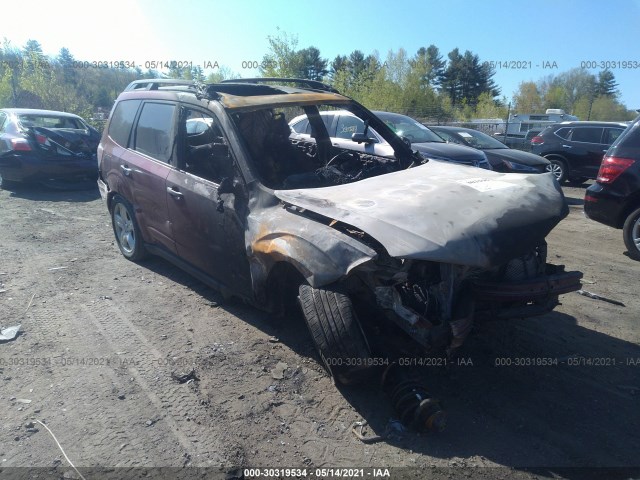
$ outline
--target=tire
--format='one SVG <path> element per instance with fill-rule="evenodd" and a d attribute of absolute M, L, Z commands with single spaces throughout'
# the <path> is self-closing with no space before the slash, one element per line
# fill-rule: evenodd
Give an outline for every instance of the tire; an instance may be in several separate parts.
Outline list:
<path fill-rule="evenodd" d="M 625 245 L 631 258 L 640 261 L 640 208 L 632 212 L 627 218 L 623 227 L 623 236 Z"/>
<path fill-rule="evenodd" d="M 567 167 L 565 162 L 559 159 L 553 158 L 546 158 L 549 160 L 550 164 L 546 166 L 546 171 L 553 173 L 559 183 L 562 184 L 567 178 Z"/>
<path fill-rule="evenodd" d="M 371 356 L 370 349 L 358 320 L 351 299 L 334 285 L 322 288 L 315 288 L 304 284 L 299 287 L 299 302 L 314 344 L 325 366 L 336 382 L 345 385 L 358 383 L 368 379 L 373 370 L 371 366 Z"/>
<path fill-rule="evenodd" d="M 124 198 L 119 195 L 115 195 L 112 201 L 111 215 L 113 228 L 117 243 L 120 250 L 124 257 L 132 261 L 139 261 L 148 256 L 132 207 Z"/>

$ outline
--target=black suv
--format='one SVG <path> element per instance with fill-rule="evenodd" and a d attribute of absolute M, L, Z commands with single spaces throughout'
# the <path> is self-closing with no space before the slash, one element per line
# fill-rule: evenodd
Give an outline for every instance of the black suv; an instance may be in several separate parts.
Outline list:
<path fill-rule="evenodd" d="M 547 170 L 553 173 L 561 184 L 565 180 L 581 184 L 584 180 L 596 178 L 604 153 L 613 142 L 617 139 L 627 126 L 625 123 L 607 122 L 572 121 L 559 123 L 547 127 L 531 140 L 532 152 L 547 158 L 550 162 Z"/>
<path fill-rule="evenodd" d="M 640 261 L 640 116 L 632 124 L 616 141 L 607 152 L 604 158 L 595 183 L 586 190 L 584 210 L 588 217 L 601 223 L 623 230 L 623 237 L 630 257 Z"/>

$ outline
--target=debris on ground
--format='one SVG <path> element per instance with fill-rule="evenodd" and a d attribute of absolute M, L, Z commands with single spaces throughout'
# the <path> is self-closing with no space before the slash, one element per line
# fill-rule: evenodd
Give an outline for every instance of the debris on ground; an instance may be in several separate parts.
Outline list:
<path fill-rule="evenodd" d="M 384 440 L 394 435 L 400 436 L 407 431 L 400 421 L 394 419 L 390 419 L 382 435 L 377 435 L 367 436 L 365 432 L 365 428 L 368 424 L 367 421 L 357 421 L 352 424 L 351 431 L 359 440 L 366 444 L 376 443 Z"/>
<path fill-rule="evenodd" d="M 179 373 L 173 372 L 171 373 L 171 377 L 178 382 L 182 384 L 184 383 L 188 383 L 192 381 L 199 381 L 199 378 L 196 376 L 195 369 L 190 369 L 192 370 L 187 373 Z"/>
<path fill-rule="evenodd" d="M 273 379 L 280 380 L 284 378 L 284 373 L 287 368 L 288 368 L 288 364 L 283 362 L 278 362 L 274 368 L 270 372 Z"/>
<path fill-rule="evenodd" d="M 16 338 L 19 331 L 21 327 L 21 324 L 14 326 L 5 328 L 0 330 L 0 342 L 4 342 L 13 340 Z"/>
<path fill-rule="evenodd" d="M 616 305 L 620 306 L 625 307 L 625 304 L 619 301 L 611 299 L 583 290 L 577 290 L 576 294 L 577 293 L 583 296 L 585 296 L 589 298 L 603 301 Z"/>

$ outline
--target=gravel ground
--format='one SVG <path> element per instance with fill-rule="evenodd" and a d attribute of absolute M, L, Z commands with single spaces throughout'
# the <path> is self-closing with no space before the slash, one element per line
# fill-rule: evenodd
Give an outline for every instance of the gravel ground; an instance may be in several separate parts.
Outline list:
<path fill-rule="evenodd" d="M 571 293 L 563 296 L 555 312 L 538 318 L 478 324 L 454 363 L 420 370 L 430 392 L 442 401 L 449 415 L 448 428 L 438 435 L 396 431 L 384 441 L 370 444 L 359 441 L 351 432 L 353 422 L 366 421 L 368 435 L 385 433 L 395 413 L 376 385 L 338 389 L 319 365 L 303 322 L 299 318 L 277 319 L 239 302 L 227 301 L 201 283 L 158 257 L 137 265 L 123 258 L 115 245 L 107 211 L 95 190 L 64 192 L 24 186 L 0 193 L 0 325 L 23 325 L 16 340 L 0 344 L 0 477 L 41 473 L 44 478 L 81 478 L 68 469 L 68 459 L 88 478 L 99 478 L 105 468 L 119 479 L 147 475 L 145 468 L 168 467 L 153 474 L 189 478 L 218 474 L 223 478 L 241 478 L 237 467 L 307 469 L 307 476 L 321 476 L 322 468 L 353 467 L 374 475 L 372 468 L 391 468 L 391 478 L 587 478 L 585 472 L 564 467 L 637 467 L 640 463 L 640 351 L 638 278 L 640 264 L 625 256 L 621 232 L 587 220 L 582 213 L 583 188 L 564 188 L 572 211 L 549 236 L 549 260 L 584 272 L 584 289 L 624 303 L 620 306 Z M 539 359 L 556 359 L 548 366 L 517 365 Z M 629 478 L 626 469 L 607 473 L 607 478 Z M 47 424 L 67 456 L 67 460 L 50 434 L 40 422 Z M 15 467 L 39 467 L 32 471 Z"/>

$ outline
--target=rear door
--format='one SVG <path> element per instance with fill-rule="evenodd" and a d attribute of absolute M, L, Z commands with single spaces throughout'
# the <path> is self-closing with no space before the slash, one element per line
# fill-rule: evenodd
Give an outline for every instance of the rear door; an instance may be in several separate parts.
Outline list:
<path fill-rule="evenodd" d="M 181 109 L 178 145 L 178 166 L 170 172 L 167 178 L 167 195 L 169 214 L 178 255 L 193 266 L 203 271 L 233 291 L 250 295 L 250 283 L 249 266 L 246 254 L 244 234 L 244 220 L 247 208 L 246 199 L 239 190 L 234 194 L 219 194 L 218 189 L 222 180 L 226 178 L 231 182 L 236 176 L 233 158 L 230 151 L 229 144 L 217 119 L 208 111 L 186 106 Z"/>
<path fill-rule="evenodd" d="M 567 153 L 571 159 L 573 176 L 582 176 L 590 178 L 596 178 L 604 153 L 606 150 L 602 143 L 603 127 L 580 126 L 573 128 L 571 135 L 571 148 Z"/>
<path fill-rule="evenodd" d="M 176 249 L 173 238 L 167 203 L 166 179 L 172 169 L 171 164 L 175 156 L 175 127 L 177 120 L 178 105 L 172 102 L 144 101 L 138 111 L 135 123 L 128 142 L 130 148 L 118 148 L 113 150 L 110 169 L 117 178 L 118 185 L 116 190 L 122 193 L 132 204 L 145 241 L 159 245 L 175 254 Z M 105 156 L 110 153 L 105 151 Z"/>

